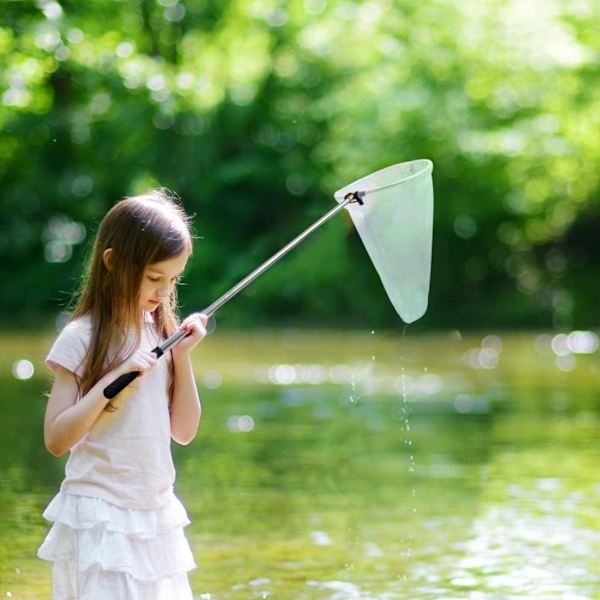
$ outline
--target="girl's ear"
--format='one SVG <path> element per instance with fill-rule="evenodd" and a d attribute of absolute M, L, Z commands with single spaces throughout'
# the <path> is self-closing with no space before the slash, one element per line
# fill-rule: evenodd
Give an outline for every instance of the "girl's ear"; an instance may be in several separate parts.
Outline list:
<path fill-rule="evenodd" d="M 113 252 L 112 248 L 107 248 L 103 253 L 103 263 L 107 270 L 111 271 Z"/>

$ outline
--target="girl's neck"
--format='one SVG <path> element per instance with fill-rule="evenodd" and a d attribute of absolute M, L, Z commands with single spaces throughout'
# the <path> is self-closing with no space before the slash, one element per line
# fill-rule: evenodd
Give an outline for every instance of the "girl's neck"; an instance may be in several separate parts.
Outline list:
<path fill-rule="evenodd" d="M 140 314 L 138 322 L 131 322 L 125 327 L 130 330 L 138 329 L 143 329 L 149 323 L 154 322 L 153 316 L 149 313 L 144 311 Z"/>

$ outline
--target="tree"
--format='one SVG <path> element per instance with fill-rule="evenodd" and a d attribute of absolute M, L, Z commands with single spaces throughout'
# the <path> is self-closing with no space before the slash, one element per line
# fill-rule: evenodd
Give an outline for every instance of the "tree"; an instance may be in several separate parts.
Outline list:
<path fill-rule="evenodd" d="M 199 242 L 182 297 L 188 309 L 204 306 L 329 208 L 332 191 L 364 174 L 392 163 L 422 157 L 433 159 L 436 202 L 431 308 L 423 326 L 544 325 L 570 326 L 595 323 L 596 286 L 585 273 L 595 273 L 598 244 L 592 230 L 598 219 L 598 169 L 600 161 L 597 42 L 600 9 L 591 2 L 447 2 L 290 0 L 284 4 L 269 0 L 190 3 L 168 0 L 64 2 L 4 2 L 0 44 L 0 174 L 3 214 L 0 247 L 4 310 L 11 319 L 49 313 L 75 288 L 87 245 L 99 219 L 117 198 L 160 184 L 179 192 L 188 211 L 195 212 Z M 248 290 L 244 301 L 227 306 L 227 322 L 238 324 L 308 319 L 316 322 L 391 325 L 398 321 L 348 220 L 339 218 Z"/>

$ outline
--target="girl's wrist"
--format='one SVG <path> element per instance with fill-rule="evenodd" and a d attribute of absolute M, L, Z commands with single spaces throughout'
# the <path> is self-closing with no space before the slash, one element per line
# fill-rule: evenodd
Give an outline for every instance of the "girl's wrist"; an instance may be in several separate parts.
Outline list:
<path fill-rule="evenodd" d="M 187 349 L 180 349 L 174 348 L 170 351 L 172 352 L 172 357 L 175 362 L 181 362 L 189 360 L 190 356 L 191 350 Z"/>

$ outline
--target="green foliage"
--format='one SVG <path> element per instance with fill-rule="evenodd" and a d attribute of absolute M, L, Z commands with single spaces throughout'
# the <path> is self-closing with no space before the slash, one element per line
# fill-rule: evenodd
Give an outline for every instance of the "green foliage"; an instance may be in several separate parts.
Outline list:
<path fill-rule="evenodd" d="M 598 296 L 595 278 L 600 248 L 594 226 L 599 219 L 600 116 L 599 7 L 590 0 L 441 2 L 288 0 L 239 0 L 198 2 L 171 0 L 60 2 L 5 1 L 0 8 L 0 181 L 3 187 L 0 250 L 4 313 L 12 319 L 52 312 L 75 289 L 86 247 L 101 216 L 119 198 L 159 184 L 175 189 L 196 218 L 196 253 L 181 295 L 188 309 L 205 306 L 329 208 L 333 191 L 366 173 L 396 162 L 424 157 L 433 159 L 436 202 L 431 306 L 423 326 L 593 325 Z M 341 219 L 325 228 L 227 308 L 227 321 L 239 325 L 303 319 L 321 323 L 391 325 L 398 321 L 351 226 Z"/>

